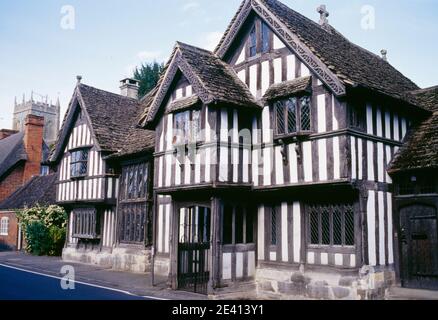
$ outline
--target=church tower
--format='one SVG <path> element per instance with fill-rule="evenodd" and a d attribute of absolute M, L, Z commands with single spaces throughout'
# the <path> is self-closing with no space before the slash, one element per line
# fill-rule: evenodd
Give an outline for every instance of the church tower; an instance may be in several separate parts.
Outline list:
<path fill-rule="evenodd" d="M 21 103 L 18 103 L 16 98 L 15 101 L 13 119 L 13 124 L 12 126 L 13 130 L 22 131 L 24 130 L 26 116 L 30 114 L 38 116 L 44 117 L 44 140 L 49 146 L 56 142 L 60 124 L 60 102 L 58 97 L 56 104 L 48 101 L 48 96 L 43 96 L 32 92 L 29 100 L 27 100 L 24 94 Z"/>

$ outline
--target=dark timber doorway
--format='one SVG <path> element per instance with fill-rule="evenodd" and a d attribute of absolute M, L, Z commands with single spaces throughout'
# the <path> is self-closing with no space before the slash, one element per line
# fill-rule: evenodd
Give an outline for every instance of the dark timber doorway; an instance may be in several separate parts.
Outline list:
<path fill-rule="evenodd" d="M 403 287 L 429 289 L 438 289 L 438 241 L 437 210 L 433 207 L 420 204 L 415 204 L 400 209 L 400 227 L 401 261 L 401 278 Z"/>
<path fill-rule="evenodd" d="M 180 208 L 179 213 L 178 260 L 178 289 L 181 290 L 204 294 L 207 294 L 207 288 L 210 276 L 209 265 L 210 243 L 210 234 L 211 212 L 210 208 L 198 206 Z"/>

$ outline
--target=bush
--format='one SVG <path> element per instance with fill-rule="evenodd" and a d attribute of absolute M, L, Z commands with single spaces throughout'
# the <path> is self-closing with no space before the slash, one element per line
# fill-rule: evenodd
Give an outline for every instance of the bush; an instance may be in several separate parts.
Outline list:
<path fill-rule="evenodd" d="M 49 257 L 50 256 L 60 256 L 62 253 L 62 249 L 63 249 L 66 237 L 66 229 L 55 226 L 51 226 L 48 230 L 50 245 L 48 252 Z"/>
<path fill-rule="evenodd" d="M 67 219 L 67 215 L 63 208 L 56 206 L 42 207 L 44 206 L 38 206 L 31 208 L 22 210 L 17 213 L 21 226 L 23 230 L 26 243 L 26 251 L 32 254 L 39 255 L 57 256 L 61 255 L 65 240 Z"/>
<path fill-rule="evenodd" d="M 25 232 L 26 246 L 26 251 L 39 256 L 44 255 L 49 251 L 49 237 L 48 230 L 44 224 L 39 221 L 32 221 L 26 228 Z"/>

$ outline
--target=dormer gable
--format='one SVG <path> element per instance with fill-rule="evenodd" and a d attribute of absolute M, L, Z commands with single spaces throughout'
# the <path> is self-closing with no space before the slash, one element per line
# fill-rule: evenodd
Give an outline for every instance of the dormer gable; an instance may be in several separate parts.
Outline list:
<path fill-rule="evenodd" d="M 227 104 L 241 107 L 256 108 L 260 108 L 246 86 L 237 76 L 232 68 L 221 60 L 211 52 L 178 42 L 175 47 L 164 74 L 156 88 L 156 93 L 152 101 L 147 113 L 144 114 L 140 123 L 144 126 L 153 127 L 156 122 L 156 117 L 170 97 L 182 94 L 174 91 L 175 87 L 178 91 L 178 80 L 185 79 L 192 93 L 195 93 L 201 102 L 206 105 L 213 104 Z"/>

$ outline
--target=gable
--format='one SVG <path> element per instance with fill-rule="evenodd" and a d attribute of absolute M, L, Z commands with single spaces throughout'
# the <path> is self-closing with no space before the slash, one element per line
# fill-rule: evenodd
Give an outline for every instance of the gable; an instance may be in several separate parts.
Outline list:
<path fill-rule="evenodd" d="M 234 69 L 240 80 L 246 84 L 253 96 L 259 100 L 262 99 L 270 87 L 284 82 L 311 76 L 318 80 L 317 75 L 307 67 L 304 61 L 292 52 L 287 46 L 264 21 L 254 14 L 248 18 L 245 26 L 236 38 L 230 48 L 228 62 Z M 251 47 L 254 49 L 251 54 Z M 255 40 L 256 47 L 253 46 Z"/>
<path fill-rule="evenodd" d="M 172 94 L 178 74 L 181 73 L 185 76 L 191 86 L 192 90 L 204 104 L 223 104 L 255 109 L 260 107 L 255 100 L 244 83 L 240 81 L 230 66 L 225 63 L 215 55 L 209 51 L 178 42 L 175 47 L 166 69 L 157 86 L 157 90 L 152 102 L 146 113 L 144 112 L 140 123 L 150 128 L 156 125 L 156 118 L 164 103 Z M 178 98 L 182 92 L 179 90 Z"/>
<path fill-rule="evenodd" d="M 67 111 L 65 117 L 55 148 L 49 161 L 56 162 L 60 161 L 64 153 L 70 150 L 84 146 L 99 145 L 94 141 L 92 129 L 86 111 L 81 105 L 81 100 L 76 89 Z"/>
<path fill-rule="evenodd" d="M 193 87 L 186 77 L 182 72 L 178 72 L 175 76 L 174 85 L 167 96 L 167 97 L 163 103 L 165 106 L 165 113 L 171 113 L 177 110 L 185 109 L 192 106 L 196 104 L 200 101 L 199 97 L 197 93 L 197 88 L 193 88 Z"/>
<path fill-rule="evenodd" d="M 87 119 L 84 111 L 80 107 L 77 112 L 76 118 L 71 128 L 69 137 L 68 138 L 67 146 L 65 150 L 66 151 L 83 147 L 90 147 L 96 145 Z"/>
<path fill-rule="evenodd" d="M 289 53 L 293 53 L 287 48 L 287 44 L 281 39 L 277 35 L 262 19 L 253 13 L 247 19 L 242 29 L 236 37 L 228 52 L 224 58 L 226 62 L 232 65 L 238 65 L 248 60 L 249 54 L 249 49 L 251 41 L 251 33 L 254 29 L 257 43 L 257 54 L 260 54 L 261 49 L 260 47 L 264 41 L 264 37 L 269 45 L 269 52 L 278 51 L 285 51 Z"/>
<path fill-rule="evenodd" d="M 244 34 L 249 32 L 248 24 L 257 17 L 267 24 L 282 43 L 287 44 L 287 48 L 302 61 L 304 65 L 318 77 L 335 95 L 340 96 L 345 94 L 346 90 L 344 85 L 340 80 L 311 50 L 303 41 L 270 10 L 264 1 L 258 0 L 245 0 L 242 4 L 215 51 L 217 55 L 226 61 L 231 61 L 230 57 L 238 45 L 236 45 L 236 41 Z M 277 40 L 275 45 L 280 45 Z"/>

